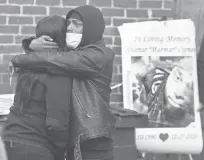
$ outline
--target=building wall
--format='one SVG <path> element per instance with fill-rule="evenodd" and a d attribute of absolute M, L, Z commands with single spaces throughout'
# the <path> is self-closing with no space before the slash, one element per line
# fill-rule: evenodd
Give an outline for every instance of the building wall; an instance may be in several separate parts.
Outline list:
<path fill-rule="evenodd" d="M 68 11 L 72 8 L 77 6 L 86 4 L 93 5 L 101 9 L 104 15 L 106 23 L 106 27 L 104 35 L 105 40 L 106 44 L 112 48 L 115 51 L 116 55 L 114 63 L 114 72 L 112 81 L 112 85 L 117 84 L 122 82 L 121 52 L 121 43 L 117 27 L 123 23 L 128 22 L 140 21 L 148 19 L 148 9 L 152 9 L 152 17 L 159 18 L 163 16 L 173 17 L 175 14 L 172 9 L 174 6 L 173 0 L 0 0 L 0 94 L 11 93 L 13 90 L 9 83 L 8 67 L 8 63 L 13 55 L 19 54 L 23 52 L 21 45 L 22 38 L 35 34 L 35 27 L 37 22 L 44 17 L 50 15 L 56 14 L 60 15 L 65 16 Z M 121 88 L 114 90 L 111 96 L 111 105 L 122 106 L 122 92 Z"/>
<path fill-rule="evenodd" d="M 203 21 L 203 9 L 204 0 L 0 0 L 0 94 L 13 93 L 13 87 L 9 85 L 8 64 L 13 55 L 23 53 L 21 42 L 24 37 L 35 35 L 35 24 L 41 19 L 46 16 L 55 14 L 65 16 L 70 9 L 80 5 L 88 4 L 93 5 L 101 9 L 104 15 L 107 27 L 104 34 L 105 42 L 109 46 L 115 51 L 116 55 L 114 62 L 114 71 L 112 81 L 112 85 L 118 84 L 122 82 L 121 50 L 121 43 L 117 26 L 121 25 L 122 23 L 129 22 L 141 21 L 153 18 L 161 18 L 162 16 L 166 16 L 170 18 L 192 18 L 196 23 L 196 28 L 199 28 L 199 33 L 197 33 L 200 37 L 203 32 L 201 27 L 203 23 L 197 17 L 198 14 Z M 111 106 L 123 107 L 122 88 L 121 86 L 120 88 L 113 90 L 111 96 Z M 167 158 L 164 154 L 159 157 L 151 154 L 146 157 L 149 159 L 166 160 Z M 169 159 L 189 159 L 187 155 L 183 157 L 176 155 Z M 148 10 L 152 10 L 152 17 L 148 14 Z M 195 159 L 203 159 L 202 157 L 198 157 Z"/>

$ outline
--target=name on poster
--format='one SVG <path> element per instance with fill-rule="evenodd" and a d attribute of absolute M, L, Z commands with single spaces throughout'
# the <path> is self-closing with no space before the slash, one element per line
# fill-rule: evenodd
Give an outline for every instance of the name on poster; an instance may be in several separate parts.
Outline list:
<path fill-rule="evenodd" d="M 156 53 L 165 52 L 184 52 L 182 53 L 189 52 L 196 52 L 196 49 L 191 47 L 189 47 L 189 44 L 193 42 L 194 39 L 191 37 L 184 37 L 166 36 L 136 36 L 133 38 L 133 42 L 139 45 L 133 45 L 130 47 L 128 47 L 126 51 L 129 52 L 158 52 Z M 142 43 L 143 45 L 140 44 Z"/>

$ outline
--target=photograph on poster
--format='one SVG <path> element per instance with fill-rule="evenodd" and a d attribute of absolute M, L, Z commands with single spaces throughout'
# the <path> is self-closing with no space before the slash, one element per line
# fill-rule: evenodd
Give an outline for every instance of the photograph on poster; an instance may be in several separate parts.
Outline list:
<path fill-rule="evenodd" d="M 149 126 L 147 127 L 157 127 L 155 128 L 170 127 L 174 128 L 181 127 L 186 127 L 195 121 L 194 110 L 194 98 L 193 75 L 193 58 L 190 56 L 131 56 L 132 80 L 132 84 L 131 88 L 133 105 L 133 109 L 141 113 L 148 114 Z"/>

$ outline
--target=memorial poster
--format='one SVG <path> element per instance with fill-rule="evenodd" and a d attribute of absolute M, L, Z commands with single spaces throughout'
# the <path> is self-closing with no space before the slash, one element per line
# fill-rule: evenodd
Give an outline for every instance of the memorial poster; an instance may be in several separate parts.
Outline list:
<path fill-rule="evenodd" d="M 138 149 L 142 152 L 167 153 L 178 153 L 197 154 L 201 152 L 203 144 L 200 115 L 197 111 L 199 107 L 199 101 L 197 75 L 197 69 L 195 37 L 195 27 L 193 22 L 188 19 L 183 20 L 151 21 L 124 24 L 118 27 L 120 33 L 122 46 L 122 58 L 123 80 L 123 92 L 124 108 L 134 110 L 139 113 L 148 115 L 148 127 L 135 129 L 135 142 Z"/>

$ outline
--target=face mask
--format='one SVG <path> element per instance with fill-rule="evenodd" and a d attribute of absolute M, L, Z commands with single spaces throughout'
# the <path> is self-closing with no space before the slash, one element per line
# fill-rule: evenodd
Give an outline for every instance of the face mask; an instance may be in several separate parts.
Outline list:
<path fill-rule="evenodd" d="M 82 38 L 82 34 L 76 33 L 66 33 L 66 42 L 68 47 L 74 49 L 77 47 L 78 47 L 78 46 L 80 43 Z"/>

